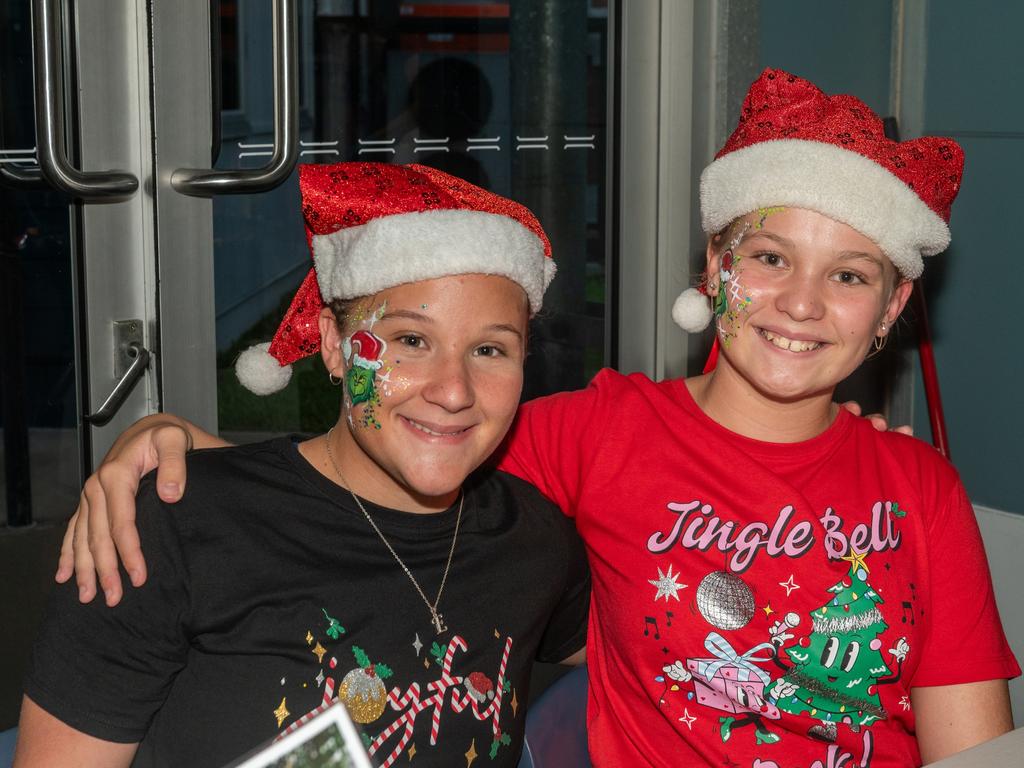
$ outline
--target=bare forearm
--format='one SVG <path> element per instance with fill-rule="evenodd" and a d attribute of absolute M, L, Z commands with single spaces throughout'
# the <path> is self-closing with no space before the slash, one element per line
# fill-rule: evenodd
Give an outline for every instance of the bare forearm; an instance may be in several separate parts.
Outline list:
<path fill-rule="evenodd" d="M 1004 679 L 957 685 L 911 688 L 911 700 L 917 720 L 917 737 L 922 759 L 927 764 L 941 759 L 996 737 L 1011 730 L 1013 725 L 1007 683 Z"/>
<path fill-rule="evenodd" d="M 105 741 L 75 730 L 44 710 L 27 697 L 24 697 L 19 725 L 18 740 L 14 757 L 13 768 L 61 768 L 65 766 L 79 768 L 91 766 L 98 768 L 116 768 L 130 765 L 138 745 Z"/>
<path fill-rule="evenodd" d="M 108 452 L 107 457 L 116 456 L 125 445 L 138 435 L 152 428 L 163 426 L 177 426 L 186 432 L 190 440 L 190 447 L 197 448 L 215 448 L 231 445 L 217 436 L 207 432 L 188 420 L 170 413 L 157 413 L 142 418 L 137 421 L 118 437 Z"/>

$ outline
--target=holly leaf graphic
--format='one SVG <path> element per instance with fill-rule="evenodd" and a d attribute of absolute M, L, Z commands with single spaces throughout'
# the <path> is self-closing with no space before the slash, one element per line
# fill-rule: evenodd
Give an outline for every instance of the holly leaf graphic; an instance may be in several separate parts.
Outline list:
<path fill-rule="evenodd" d="M 439 645 L 435 640 L 431 647 L 430 653 L 436 660 L 439 665 L 443 664 L 443 660 L 447 650 L 447 644 L 444 646 Z"/>
<path fill-rule="evenodd" d="M 905 518 L 907 514 L 907 511 L 899 508 L 898 502 L 891 502 L 891 511 L 894 516 L 898 518 Z"/>
<path fill-rule="evenodd" d="M 365 669 L 370 666 L 370 662 L 369 658 L 362 648 L 353 645 L 352 649 L 357 663 L 361 668 Z"/>
<path fill-rule="evenodd" d="M 385 680 L 393 675 L 393 670 L 385 664 L 381 663 L 375 664 L 375 672 L 377 677 L 381 680 Z"/>
<path fill-rule="evenodd" d="M 328 626 L 326 633 L 331 639 L 339 639 L 340 635 L 345 633 L 347 631 L 340 624 L 338 620 L 328 615 L 325 609 L 321 609 L 328 622 Z"/>

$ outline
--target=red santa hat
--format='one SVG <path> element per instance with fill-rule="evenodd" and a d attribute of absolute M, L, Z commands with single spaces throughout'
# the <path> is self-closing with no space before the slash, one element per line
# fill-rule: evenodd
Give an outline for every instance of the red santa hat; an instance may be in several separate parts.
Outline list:
<path fill-rule="evenodd" d="M 922 257 L 940 253 L 950 244 L 949 211 L 960 186 L 963 168 L 963 151 L 952 138 L 925 137 L 899 142 L 885 137 L 882 120 L 864 103 L 851 95 L 827 95 L 810 82 L 780 70 L 766 69 L 750 88 L 736 129 L 701 176 L 700 187 L 702 227 L 708 235 L 722 231 L 734 219 L 762 208 L 784 206 L 809 209 L 846 224 L 873 240 L 906 279 L 916 279 L 923 271 Z M 703 329 L 711 319 L 711 309 L 696 289 L 691 289 L 678 298 L 672 315 L 680 326 L 692 333 Z"/>
<path fill-rule="evenodd" d="M 549 241 L 538 220 L 525 206 L 427 166 L 352 162 L 329 165 L 301 165 L 299 175 L 307 240 L 314 262 L 270 344 L 259 344 L 243 352 L 235 365 L 239 381 L 249 390 L 262 396 L 284 389 L 291 377 L 290 363 L 319 351 L 318 315 L 326 302 L 370 295 L 397 285 L 453 275 L 475 273 L 505 276 L 520 285 L 527 294 L 531 315 L 541 309 L 543 294 L 556 272 Z M 358 340 L 358 354 L 367 360 L 376 360 L 370 338 Z"/>

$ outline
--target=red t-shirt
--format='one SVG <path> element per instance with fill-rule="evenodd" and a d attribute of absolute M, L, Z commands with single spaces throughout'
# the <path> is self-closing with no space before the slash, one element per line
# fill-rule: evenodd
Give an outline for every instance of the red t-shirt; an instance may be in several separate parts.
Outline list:
<path fill-rule="evenodd" d="M 910 688 L 1014 677 L 1021 672 L 1003 635 L 973 509 L 953 467 L 923 441 L 883 432 L 843 411 L 824 434 L 797 444 L 764 443 L 731 433 L 701 412 L 681 379 L 656 383 L 643 376 L 602 371 L 587 389 L 536 400 L 522 407 L 500 467 L 533 483 L 574 518 L 589 551 L 593 588 L 588 640 L 590 752 L 595 765 L 624 766 L 726 765 L 735 768 L 790 768 L 816 765 L 899 766 L 920 764 Z"/>

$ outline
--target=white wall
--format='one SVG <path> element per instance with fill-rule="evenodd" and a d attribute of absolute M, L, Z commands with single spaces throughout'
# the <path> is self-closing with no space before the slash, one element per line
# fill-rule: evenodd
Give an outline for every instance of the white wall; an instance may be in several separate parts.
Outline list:
<path fill-rule="evenodd" d="M 997 601 L 1006 633 L 1019 662 L 1024 662 L 1024 595 L 1020 567 L 1024 545 L 1024 516 L 976 505 L 975 510 L 988 556 L 993 577 Z M 1024 726 L 1024 679 L 1019 678 L 1009 683 L 1016 727 Z"/>

